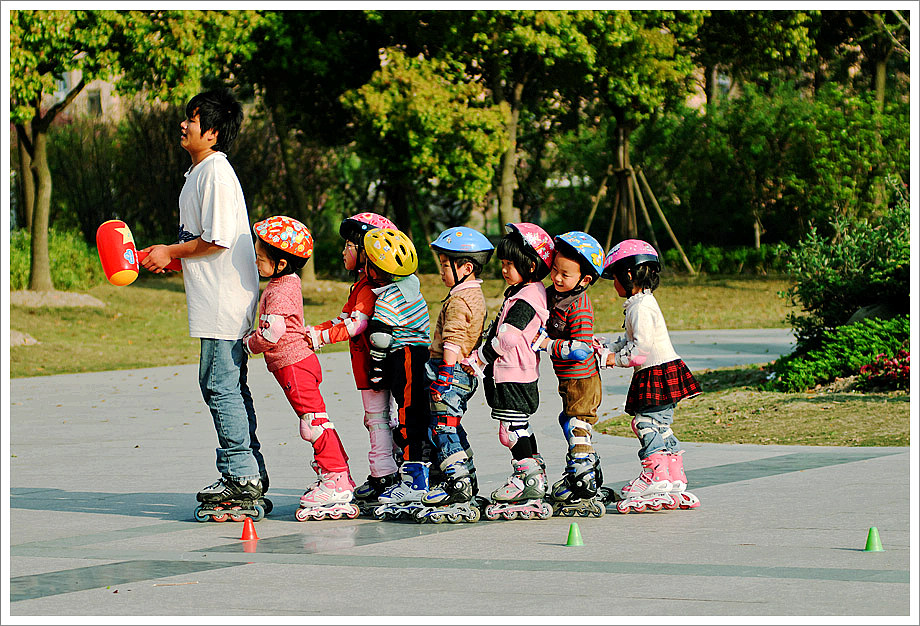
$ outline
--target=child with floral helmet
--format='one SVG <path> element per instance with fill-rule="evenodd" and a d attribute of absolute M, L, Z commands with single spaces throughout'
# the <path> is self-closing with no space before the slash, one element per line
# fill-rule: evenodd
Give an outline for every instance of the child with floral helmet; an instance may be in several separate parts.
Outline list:
<path fill-rule="evenodd" d="M 250 354 L 262 353 L 268 369 L 276 378 L 300 421 L 300 436 L 313 446 L 314 456 L 313 467 L 318 476 L 318 481 L 303 494 L 296 516 L 298 520 L 336 518 L 346 515 L 353 519 L 360 511 L 351 501 L 355 485 L 351 478 L 345 450 L 326 409 L 319 387 L 322 380 L 322 370 L 315 354 L 307 340 L 303 317 L 303 296 L 299 273 L 313 252 L 313 239 L 307 228 L 297 220 L 284 216 L 273 216 L 254 225 L 256 262 L 260 276 L 269 280 L 260 298 L 258 328 L 244 338 L 244 345 Z"/>

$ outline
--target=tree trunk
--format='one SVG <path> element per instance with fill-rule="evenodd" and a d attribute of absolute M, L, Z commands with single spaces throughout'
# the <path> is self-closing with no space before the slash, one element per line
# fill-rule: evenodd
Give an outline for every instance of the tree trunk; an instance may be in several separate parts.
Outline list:
<path fill-rule="evenodd" d="M 47 129 L 37 130 L 33 128 L 33 149 L 31 168 L 36 184 L 34 206 L 32 214 L 31 245 L 31 262 L 29 284 L 29 289 L 33 291 L 50 291 L 54 290 L 50 272 L 49 239 L 50 204 L 52 187 L 52 179 L 47 157 Z"/>
<path fill-rule="evenodd" d="M 287 190 L 288 204 L 287 214 L 292 217 L 304 219 L 312 215 L 312 211 L 303 188 L 300 182 L 301 178 L 296 157 L 294 143 L 291 138 L 292 132 L 286 122 L 286 115 L 282 107 L 273 101 L 267 108 L 279 143 L 280 154 L 283 170 L 283 179 Z M 305 265 L 301 273 L 302 281 L 307 282 L 314 282 L 316 278 L 314 261 L 312 255 Z M 304 224 L 312 231 L 310 224 Z"/>
<path fill-rule="evenodd" d="M 500 102 L 501 109 L 504 113 L 508 144 L 505 152 L 502 156 L 502 162 L 500 188 L 499 219 L 503 232 L 505 223 L 520 221 L 520 215 L 514 207 L 514 174 L 516 167 L 516 140 L 517 130 L 522 103 L 523 82 L 515 83 L 511 102 L 504 100 Z"/>
<path fill-rule="evenodd" d="M 717 84 L 717 69 L 714 64 L 713 66 L 708 66 L 703 68 L 704 74 L 704 89 L 706 104 L 704 111 L 705 115 L 710 115 L 712 111 L 716 106 L 718 97 Z"/>
<path fill-rule="evenodd" d="M 33 212 L 35 197 L 35 179 L 31 167 L 32 158 L 30 153 L 32 144 L 29 127 L 21 124 L 16 124 L 19 162 L 20 196 L 22 202 L 20 207 L 18 225 L 31 231 L 33 219 Z"/>

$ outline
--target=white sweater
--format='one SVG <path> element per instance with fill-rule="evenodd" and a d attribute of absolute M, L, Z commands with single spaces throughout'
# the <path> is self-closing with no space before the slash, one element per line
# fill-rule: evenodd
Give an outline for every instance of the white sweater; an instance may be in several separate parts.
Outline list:
<path fill-rule="evenodd" d="M 615 355 L 616 365 L 623 367 L 634 367 L 636 371 L 669 362 L 680 358 L 673 348 L 662 312 L 651 291 L 646 290 L 628 298 L 624 303 L 626 336 L 619 338 L 611 348 Z"/>

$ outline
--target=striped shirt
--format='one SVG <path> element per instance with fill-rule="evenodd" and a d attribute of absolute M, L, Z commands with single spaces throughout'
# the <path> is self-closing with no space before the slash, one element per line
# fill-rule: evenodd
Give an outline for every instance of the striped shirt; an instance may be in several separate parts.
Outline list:
<path fill-rule="evenodd" d="M 559 295 L 552 286 L 547 290 L 547 299 L 550 312 L 550 318 L 547 324 L 547 332 L 552 340 L 547 348 L 558 378 L 587 378 L 598 373 L 597 361 L 593 354 L 583 361 L 561 360 L 561 350 L 566 340 L 577 340 L 592 344 L 594 318 L 593 307 L 586 291 L 568 301 L 572 297 L 565 293 Z"/>
<path fill-rule="evenodd" d="M 377 295 L 372 318 L 392 328 L 393 345 L 389 348 L 393 349 L 405 346 L 430 346 L 430 323 L 427 303 L 421 293 L 418 278 L 413 274 L 401 280 L 373 290 Z"/>

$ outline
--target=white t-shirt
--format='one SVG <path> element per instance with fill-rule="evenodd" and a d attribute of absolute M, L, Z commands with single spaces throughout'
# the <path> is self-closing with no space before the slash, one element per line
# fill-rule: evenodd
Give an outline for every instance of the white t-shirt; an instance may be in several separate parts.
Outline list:
<path fill-rule="evenodd" d="M 214 243 L 226 249 L 205 256 L 181 259 L 187 300 L 189 331 L 191 337 L 237 340 L 253 328 L 259 292 L 259 281 L 248 215 L 242 189 L 234 171 L 224 153 L 216 151 L 185 173 L 186 179 L 179 198 L 180 241 L 189 241 L 199 236 L 205 241 Z"/>

